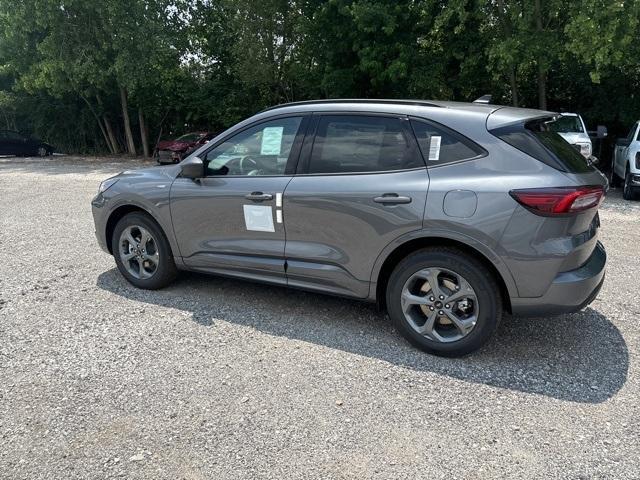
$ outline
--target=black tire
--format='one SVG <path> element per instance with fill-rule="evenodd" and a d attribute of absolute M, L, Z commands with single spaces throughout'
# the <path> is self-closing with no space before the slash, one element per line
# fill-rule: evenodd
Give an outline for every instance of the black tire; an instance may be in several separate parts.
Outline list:
<path fill-rule="evenodd" d="M 614 170 L 613 163 L 611 166 L 611 170 L 609 174 L 609 184 L 611 188 L 616 188 L 620 187 L 621 184 L 620 179 L 617 175 Z"/>
<path fill-rule="evenodd" d="M 631 174 L 628 166 L 627 166 L 625 174 L 623 189 L 623 199 L 628 200 L 635 200 L 637 195 L 635 187 L 631 186 Z"/>
<path fill-rule="evenodd" d="M 445 247 L 433 247 L 419 250 L 406 257 L 397 265 L 392 273 L 387 286 L 386 297 L 388 313 L 395 327 L 411 344 L 427 352 L 441 356 L 454 357 L 466 355 L 482 347 L 490 338 L 496 329 L 503 315 L 502 300 L 500 289 L 492 273 L 478 261 L 458 249 Z M 402 291 L 405 284 L 415 273 L 423 269 L 438 267 L 450 270 L 464 277 L 476 293 L 478 305 L 478 313 L 476 323 L 472 330 L 461 339 L 447 343 L 430 339 L 419 333 L 412 327 L 405 317 L 401 302 Z"/>
<path fill-rule="evenodd" d="M 177 275 L 177 270 L 169 243 L 163 231 L 151 216 L 147 214 L 139 212 L 134 212 L 124 216 L 123 218 L 119 220 L 113 232 L 111 241 L 112 250 L 118 269 L 128 282 L 139 288 L 153 290 L 162 288 L 168 285 L 174 281 Z M 141 226 L 150 232 L 157 246 L 158 256 L 158 262 L 156 270 L 151 277 L 143 279 L 134 277 L 127 269 L 124 265 L 119 252 L 119 240 L 123 231 L 127 228 L 132 226 Z"/>

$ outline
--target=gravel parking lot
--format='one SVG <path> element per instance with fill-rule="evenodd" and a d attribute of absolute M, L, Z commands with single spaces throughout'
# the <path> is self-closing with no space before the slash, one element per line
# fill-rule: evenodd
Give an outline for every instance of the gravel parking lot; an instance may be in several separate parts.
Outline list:
<path fill-rule="evenodd" d="M 609 255 L 607 279 L 598 299 L 583 312 L 554 318 L 526 319 L 506 318 L 494 339 L 480 352 L 463 359 L 444 359 L 423 354 L 405 343 L 373 305 L 279 288 L 185 273 L 173 287 L 157 292 L 138 291 L 120 278 L 112 258 L 100 251 L 95 241 L 89 202 L 102 179 L 118 171 L 140 165 L 139 161 L 54 157 L 48 160 L 0 158 L 0 478 L 15 479 L 165 478 L 169 479 L 294 478 L 576 478 L 640 478 L 639 336 L 640 202 L 624 202 L 619 191 L 612 191 L 601 209 L 601 236 Z"/>

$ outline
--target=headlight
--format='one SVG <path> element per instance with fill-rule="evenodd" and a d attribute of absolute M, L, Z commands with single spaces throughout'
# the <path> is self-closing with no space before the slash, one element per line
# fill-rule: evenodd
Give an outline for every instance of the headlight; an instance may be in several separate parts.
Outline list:
<path fill-rule="evenodd" d="M 112 186 L 118 181 L 118 178 L 110 178 L 100 183 L 99 189 L 99 193 L 103 193 L 104 192 Z"/>
<path fill-rule="evenodd" d="M 587 142 L 583 143 L 576 143 L 576 144 L 580 149 L 580 153 L 587 158 L 591 157 L 592 151 L 592 147 L 591 143 L 585 143 Z"/>

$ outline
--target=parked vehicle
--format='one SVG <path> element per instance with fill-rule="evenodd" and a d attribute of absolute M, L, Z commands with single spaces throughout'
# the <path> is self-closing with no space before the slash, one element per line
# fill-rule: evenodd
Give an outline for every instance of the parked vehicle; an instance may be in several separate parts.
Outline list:
<path fill-rule="evenodd" d="M 9 130 L 0 130 L 0 155 L 33 156 L 38 156 L 42 157 L 52 155 L 54 147 L 38 139 L 24 135 L 18 132 Z"/>
<path fill-rule="evenodd" d="M 579 114 L 573 113 L 562 113 L 555 121 L 550 123 L 550 128 L 557 133 L 569 143 L 575 147 L 587 160 L 591 159 L 593 151 L 593 146 L 583 119 Z"/>
<path fill-rule="evenodd" d="M 616 142 L 610 175 L 610 184 L 615 187 L 623 185 L 623 198 L 629 200 L 635 199 L 640 191 L 640 120 L 632 126 L 626 138 L 619 138 Z"/>
<path fill-rule="evenodd" d="M 181 136 L 173 140 L 167 140 L 159 142 L 154 153 L 155 158 L 159 164 L 165 164 L 178 163 L 190 153 L 194 150 L 212 139 L 215 135 L 210 132 L 192 132 Z"/>
<path fill-rule="evenodd" d="M 544 315 L 578 311 L 594 299 L 604 280 L 606 253 L 598 238 L 599 224 L 598 209 L 608 181 L 547 125 L 554 114 L 543 111 L 464 103 L 386 100 L 334 100 L 286 104 L 262 112 L 234 126 L 177 165 L 124 172 L 103 182 L 92 204 L 98 243 L 114 257 L 121 274 L 138 288 L 157 289 L 172 283 L 178 270 L 200 271 L 373 301 L 386 308 L 397 329 L 413 344 L 427 351 L 450 356 L 466 354 L 482 346 L 493 333 L 505 310 L 520 315 Z"/>

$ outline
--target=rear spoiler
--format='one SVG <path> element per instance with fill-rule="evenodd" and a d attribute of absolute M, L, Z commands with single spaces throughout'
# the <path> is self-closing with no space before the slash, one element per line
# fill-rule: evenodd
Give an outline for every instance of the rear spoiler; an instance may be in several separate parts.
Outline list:
<path fill-rule="evenodd" d="M 492 95 L 490 94 L 486 94 L 473 101 L 473 103 L 482 104 L 487 104 L 491 103 Z"/>

